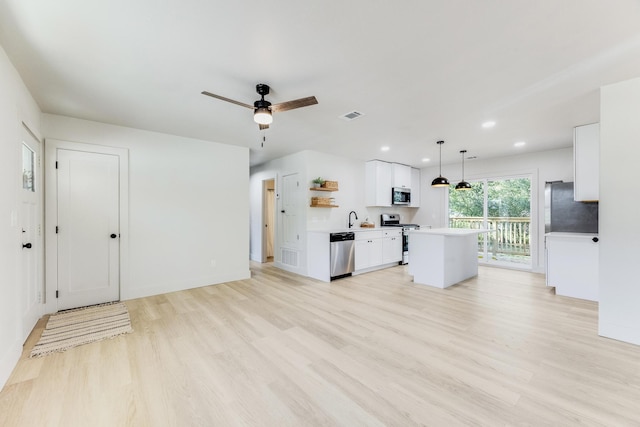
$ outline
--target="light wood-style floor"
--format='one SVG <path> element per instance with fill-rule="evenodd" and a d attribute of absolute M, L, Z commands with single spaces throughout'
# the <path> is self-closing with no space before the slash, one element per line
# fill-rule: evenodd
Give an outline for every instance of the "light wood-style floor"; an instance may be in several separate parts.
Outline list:
<path fill-rule="evenodd" d="M 597 304 L 554 295 L 553 290 L 544 286 L 544 276 L 518 271 L 481 267 L 478 277 L 444 290 L 414 284 L 403 266 L 324 284 L 284 272 L 269 265 L 252 264 L 252 279 L 128 301 L 135 333 L 37 359 L 26 358 L 46 322 L 40 321 L 25 346 L 25 353 L 0 395 L 0 426 L 442 426 L 471 425 L 640 426 L 640 347 L 597 337 Z"/>

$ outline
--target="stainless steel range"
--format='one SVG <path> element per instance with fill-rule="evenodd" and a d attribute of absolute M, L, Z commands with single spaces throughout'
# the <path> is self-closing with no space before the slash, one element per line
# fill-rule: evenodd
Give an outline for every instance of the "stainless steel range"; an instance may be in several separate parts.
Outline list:
<path fill-rule="evenodd" d="M 403 249 L 402 260 L 399 264 L 408 264 L 409 260 L 408 239 L 408 231 L 412 229 L 418 229 L 421 227 L 417 224 L 400 224 L 400 214 L 381 214 L 381 226 L 402 227 L 403 231 L 402 245 Z"/>

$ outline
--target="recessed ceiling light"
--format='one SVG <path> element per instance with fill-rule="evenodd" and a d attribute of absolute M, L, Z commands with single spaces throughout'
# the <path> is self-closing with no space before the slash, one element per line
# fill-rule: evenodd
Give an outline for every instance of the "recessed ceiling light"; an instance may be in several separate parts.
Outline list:
<path fill-rule="evenodd" d="M 381 149 L 381 151 L 389 151 L 390 149 L 390 147 L 388 146 L 382 146 Z"/>
<path fill-rule="evenodd" d="M 514 143 L 514 147 L 515 147 L 519 148 L 525 146 L 526 144 L 526 142 L 524 141 L 519 141 Z"/>
<path fill-rule="evenodd" d="M 428 158 L 424 158 L 423 157 L 422 162 L 428 162 L 431 160 Z"/>
<path fill-rule="evenodd" d="M 487 121 L 483 123 L 482 122 L 482 127 L 485 128 L 491 128 L 495 126 L 496 124 L 496 122 L 494 121 Z"/>

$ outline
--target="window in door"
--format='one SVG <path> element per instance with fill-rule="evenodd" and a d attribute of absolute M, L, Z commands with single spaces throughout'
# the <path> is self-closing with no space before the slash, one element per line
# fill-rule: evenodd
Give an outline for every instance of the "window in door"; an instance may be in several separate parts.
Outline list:
<path fill-rule="evenodd" d="M 35 152 L 23 142 L 22 147 L 22 187 L 23 189 L 31 192 L 35 192 L 35 185 L 34 181 L 35 175 Z"/>
<path fill-rule="evenodd" d="M 455 190 L 455 185 L 450 186 L 449 193 L 449 227 L 454 228 L 485 228 L 491 232 L 478 235 L 478 256 L 481 263 L 494 264 L 522 268 L 531 268 L 531 180 L 529 176 L 505 178 L 495 178 L 471 181 L 472 189 L 467 191 Z"/>

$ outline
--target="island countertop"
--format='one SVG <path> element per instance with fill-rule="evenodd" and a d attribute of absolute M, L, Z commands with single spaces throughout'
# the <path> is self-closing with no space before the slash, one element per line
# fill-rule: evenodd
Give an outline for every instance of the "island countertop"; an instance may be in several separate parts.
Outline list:
<path fill-rule="evenodd" d="M 432 229 L 409 230 L 410 235 L 417 234 L 432 234 L 436 235 L 457 236 L 464 236 L 476 234 L 488 233 L 491 230 L 485 229 L 474 229 L 452 228 L 436 228 Z"/>
<path fill-rule="evenodd" d="M 480 229 L 437 228 L 439 229 L 413 230 L 409 231 L 409 251 L 410 255 L 409 274 L 414 276 L 414 283 L 422 284 L 441 288 L 445 288 L 477 275 L 478 271 L 478 235 L 489 232 L 490 230 Z"/>

